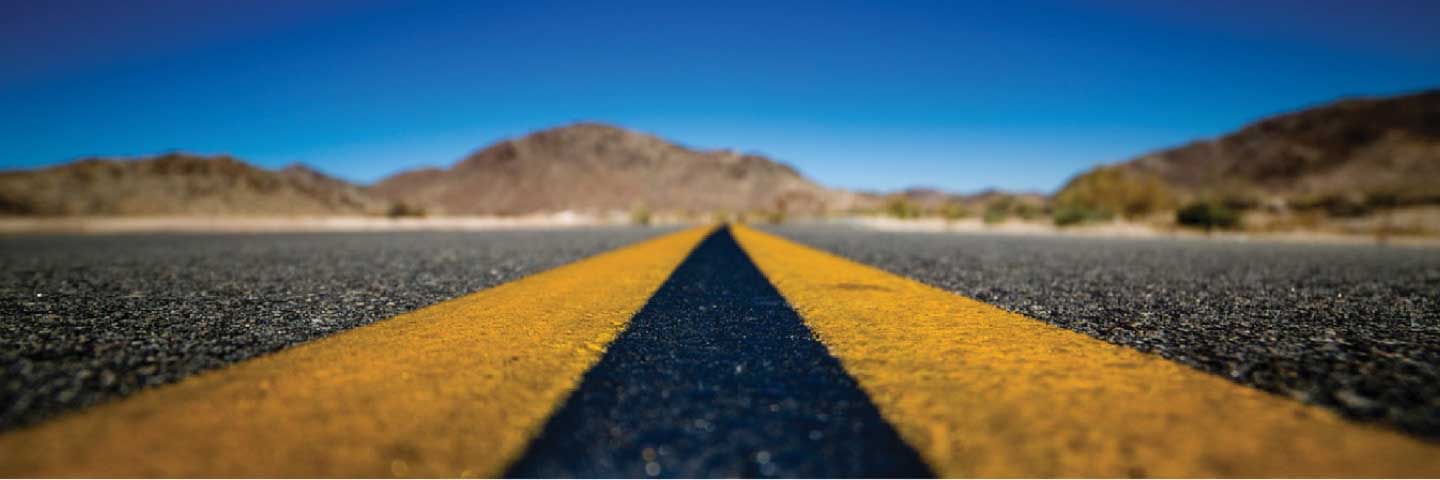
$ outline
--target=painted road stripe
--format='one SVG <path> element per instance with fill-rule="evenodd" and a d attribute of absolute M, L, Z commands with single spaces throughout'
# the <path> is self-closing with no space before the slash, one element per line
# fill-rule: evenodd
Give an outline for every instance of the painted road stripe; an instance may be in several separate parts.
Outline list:
<path fill-rule="evenodd" d="M 509 475 L 523 477 L 785 477 L 823 477 L 932 476 L 918 454 L 904 442 L 835 359 L 825 349 L 743 253 L 724 228 L 703 241 L 638 314 L 547 425 Z"/>
<path fill-rule="evenodd" d="M 1385 477 L 1440 476 L 1440 447 L 1377 427 L 1345 421 L 1332 412 L 1252 389 L 1154 356 L 1111 344 L 744 227 L 734 227 L 736 238 L 751 258 L 855 378 L 901 434 L 942 476 L 1027 477 L 1220 476 Z"/>
<path fill-rule="evenodd" d="M 189 379 L 0 437 L 0 477 L 73 476 L 101 477 L 162 476 L 292 477 L 485 476 L 496 476 L 521 450 L 612 340 L 686 256 L 713 228 L 697 228 L 643 242 L 483 291 Z"/>

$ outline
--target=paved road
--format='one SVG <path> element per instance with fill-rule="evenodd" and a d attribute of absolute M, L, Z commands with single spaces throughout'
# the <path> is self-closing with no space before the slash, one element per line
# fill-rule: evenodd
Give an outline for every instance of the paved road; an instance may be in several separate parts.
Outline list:
<path fill-rule="evenodd" d="M 560 231 L 183 235 L 39 236 L 0 237 L 0 386 L 0 432 L 155 385 L 412 310 L 646 238 L 663 230 L 617 227 L 613 229 Z"/>
<path fill-rule="evenodd" d="M 722 230 L 701 242 L 634 318 L 555 415 L 506 476 L 527 477 L 737 477 L 927 477 L 933 475 L 918 456 L 880 415 L 873 404 L 745 255 L 727 230 Z"/>
<path fill-rule="evenodd" d="M 1274 377 L 1304 382 L 1342 405 L 1410 414 L 1386 420 L 1425 436 L 1433 385 L 1433 287 L 1436 258 L 1431 251 L 968 236 L 900 235 L 789 227 L 782 232 L 918 278 L 959 279 L 950 289 L 988 288 L 966 293 L 1085 333 L 1062 329 L 744 227 L 690 230 L 646 241 L 341 335 L 325 334 L 513 278 L 502 274 L 461 288 L 447 285 L 491 272 L 481 260 L 573 258 L 655 233 L 648 230 L 447 235 L 417 234 L 8 239 L 6 271 L 14 285 L 50 285 L 47 296 L 11 295 L 7 319 L 11 371 L 78 379 L 70 389 L 101 399 L 118 379 L 173 378 L 301 341 L 315 340 L 202 377 L 0 435 L 0 476 L 736 476 L 1415 476 L 1440 473 L 1440 443 L 1341 419 L 1326 410 L 1248 389 Z M 1219 359 L 1250 365 L 1238 383 L 1136 352 L 1131 346 L 1200 366 Z M 27 413 L 38 419 L 75 405 L 31 403 Z M 1404 329 L 1393 317 L 1407 298 L 1418 311 Z M 1331 376 L 1350 381 L 1343 390 L 1324 390 Z M 326 329 L 313 318 L 353 322 Z M 6 390 L 23 396 L 23 380 Z M 205 294 L 164 297 L 175 290 Z"/>
<path fill-rule="evenodd" d="M 1440 249 L 1238 243 L 1163 239 L 1094 239 L 962 234 L 890 233 L 821 226 L 787 226 L 770 230 L 806 244 L 1098 338 L 1150 352 L 1247 384 L 1339 410 L 1353 417 L 1377 420 L 1431 439 L 1440 439 Z"/>

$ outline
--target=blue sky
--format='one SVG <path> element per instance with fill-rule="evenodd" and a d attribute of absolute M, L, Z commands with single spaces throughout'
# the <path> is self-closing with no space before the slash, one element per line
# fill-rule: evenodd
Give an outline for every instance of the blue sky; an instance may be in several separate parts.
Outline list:
<path fill-rule="evenodd" d="M 1440 86 L 1440 2 L 1279 1 L 891 2 L 491 2 L 93 1 L 49 0 L 43 2 L 5 1 L 0 19 L 0 169 L 30 168 L 92 155 L 145 155 L 171 150 L 232 154 L 270 168 L 301 161 L 348 179 L 367 183 L 405 168 L 451 164 L 479 146 L 546 127 L 582 120 L 610 122 L 706 149 L 724 147 L 768 154 L 831 186 L 887 190 L 920 184 L 966 192 L 988 187 L 1051 192 L 1078 170 L 1232 130 L 1261 117 L 1351 95 L 1388 95 Z"/>

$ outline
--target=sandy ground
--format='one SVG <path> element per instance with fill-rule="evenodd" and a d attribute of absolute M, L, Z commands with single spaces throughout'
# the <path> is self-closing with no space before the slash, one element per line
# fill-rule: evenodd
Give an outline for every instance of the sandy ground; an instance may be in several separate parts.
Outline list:
<path fill-rule="evenodd" d="M 183 232 L 305 232 L 399 231 L 449 230 L 458 231 L 524 229 L 569 228 L 629 224 L 628 219 L 611 216 L 595 216 L 567 213 L 513 217 L 432 217 L 418 218 L 350 217 L 71 217 L 49 218 L 0 218 L 0 234 L 51 233 L 98 233 Z"/>
<path fill-rule="evenodd" d="M 418 218 L 350 217 L 66 217 L 50 218 L 0 217 L 0 234 L 78 233 L 83 234 L 179 232 L 205 233 L 419 231 L 476 231 L 522 229 L 554 229 L 630 225 L 630 219 L 623 214 L 593 215 L 562 212 L 554 214 L 507 217 L 430 217 Z M 1046 221 L 1028 221 L 1012 220 L 997 224 L 987 224 L 978 219 L 965 219 L 948 222 L 942 219 L 897 219 L 889 217 L 852 216 L 809 220 L 796 220 L 789 223 L 840 225 L 881 231 L 1096 237 L 1105 238 L 1205 238 L 1223 241 L 1348 244 L 1384 244 L 1440 247 L 1440 237 L 1416 236 L 1393 236 L 1381 241 L 1374 236 L 1323 232 L 1203 232 L 1190 230 L 1162 229 L 1139 223 L 1116 222 L 1105 224 L 1059 228 Z M 657 217 L 653 222 L 658 225 L 685 224 L 682 219 Z"/>
<path fill-rule="evenodd" d="M 1121 222 L 1061 228 L 1047 222 L 1009 221 L 997 224 L 986 224 L 978 219 L 965 219 L 948 222 L 942 219 L 898 219 L 887 217 L 845 217 L 827 220 L 821 223 L 844 225 L 884 231 L 977 233 L 990 233 L 999 234 L 1128 238 L 1157 237 L 1180 238 L 1205 238 L 1224 241 L 1348 244 L 1377 244 L 1410 245 L 1440 247 L 1440 238 L 1416 236 L 1392 236 L 1382 241 L 1371 235 L 1357 235 L 1322 232 L 1206 232 L 1187 230 L 1165 230 L 1142 224 Z"/>

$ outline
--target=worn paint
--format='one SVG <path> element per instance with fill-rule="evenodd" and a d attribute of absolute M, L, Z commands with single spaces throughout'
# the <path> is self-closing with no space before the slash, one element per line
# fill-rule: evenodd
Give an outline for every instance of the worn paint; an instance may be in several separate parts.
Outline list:
<path fill-rule="evenodd" d="M 519 453 L 627 322 L 712 228 L 696 228 L 606 253 L 543 273 L 192 378 L 0 437 L 0 477 L 80 476 L 85 477 L 285 477 L 496 476 Z"/>
<path fill-rule="evenodd" d="M 1440 446 L 1380 428 L 1348 421 L 1329 411 L 1246 387 L 1155 356 L 1114 345 L 741 226 L 732 229 L 741 246 L 829 349 L 856 378 L 884 415 L 939 474 L 949 477 L 1273 477 L 1440 477 Z"/>

